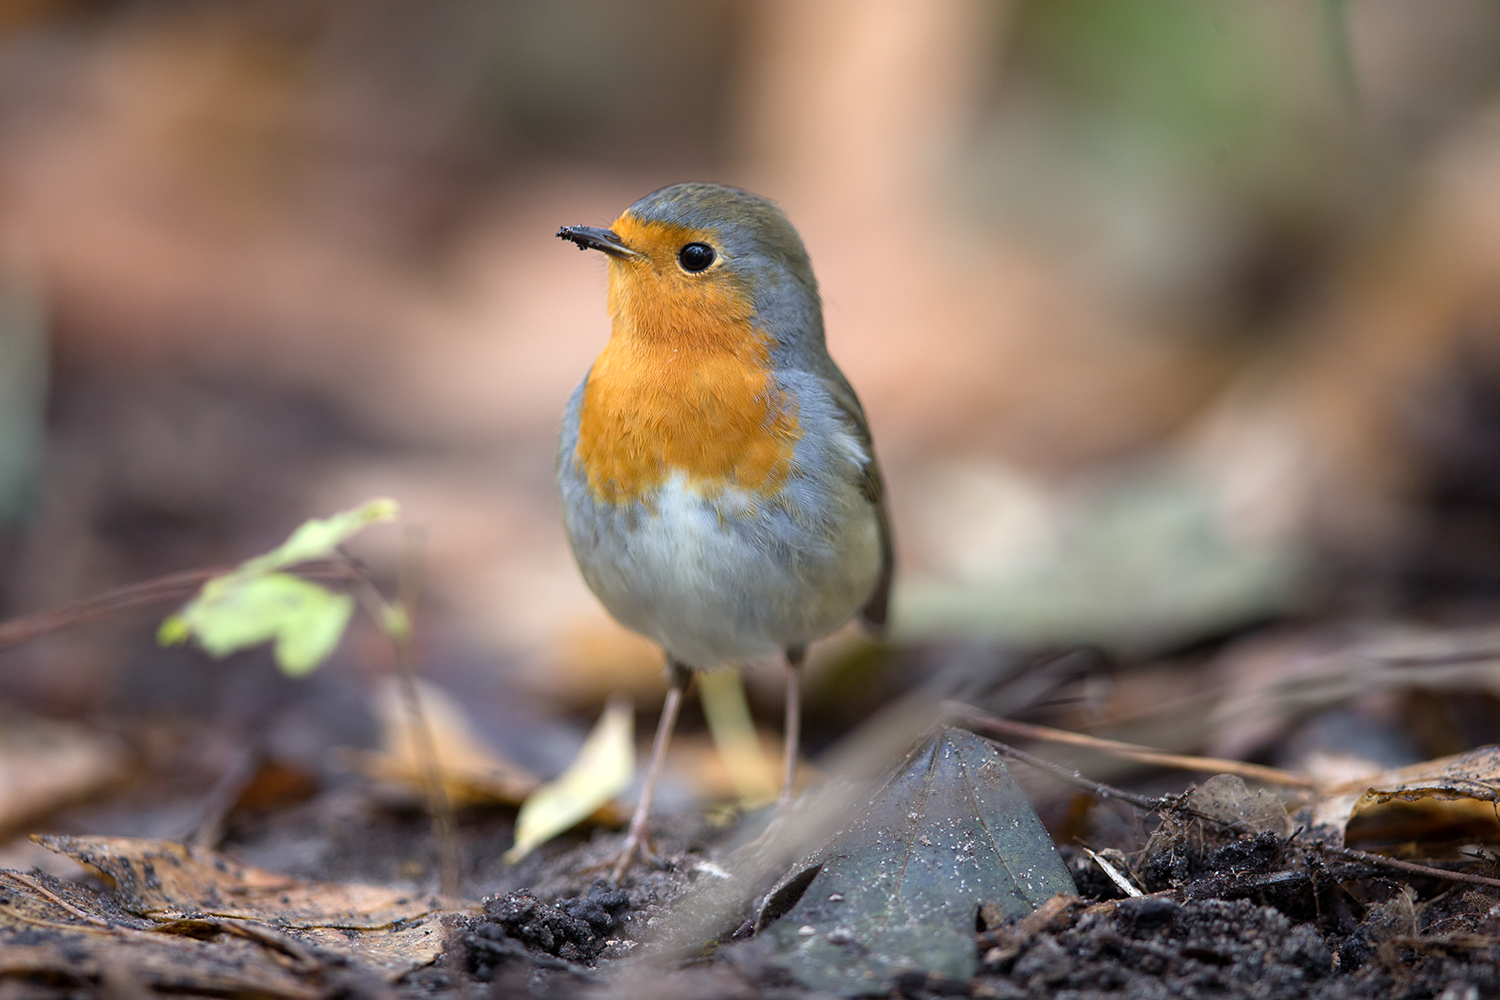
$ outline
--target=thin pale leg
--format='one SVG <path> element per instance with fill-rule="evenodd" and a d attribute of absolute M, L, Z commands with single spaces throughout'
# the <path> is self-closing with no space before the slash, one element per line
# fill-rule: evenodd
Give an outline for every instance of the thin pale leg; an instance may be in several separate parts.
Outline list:
<path fill-rule="evenodd" d="M 781 811 L 791 802 L 793 792 L 799 752 L 801 707 L 800 683 L 802 662 L 805 654 L 805 646 L 790 646 L 786 652 L 788 675 L 785 714 L 784 739 L 784 778 L 777 809 Z"/>
<path fill-rule="evenodd" d="M 691 676 L 691 669 L 674 661 L 669 661 L 668 672 L 669 686 L 653 744 L 652 753 L 642 791 L 630 824 L 626 841 L 614 864 L 611 879 L 617 885 L 632 863 L 637 853 L 647 841 L 649 813 L 655 789 L 663 770 L 668 745 L 675 726 L 684 691 Z"/>

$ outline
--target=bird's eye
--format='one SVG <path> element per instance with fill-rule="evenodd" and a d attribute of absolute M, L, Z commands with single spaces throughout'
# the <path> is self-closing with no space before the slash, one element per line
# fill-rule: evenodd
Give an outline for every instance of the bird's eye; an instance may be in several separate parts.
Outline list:
<path fill-rule="evenodd" d="M 679 261 L 684 270 L 691 272 L 700 272 L 712 264 L 716 257 L 715 251 L 709 245 L 699 242 L 693 242 L 682 247 L 678 255 Z"/>

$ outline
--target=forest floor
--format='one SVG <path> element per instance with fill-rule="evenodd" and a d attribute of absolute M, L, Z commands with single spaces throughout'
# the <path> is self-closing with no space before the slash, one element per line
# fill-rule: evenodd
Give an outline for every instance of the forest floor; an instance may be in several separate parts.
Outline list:
<path fill-rule="evenodd" d="M 514 810 L 494 807 L 460 812 L 464 898 L 439 898 L 434 889 L 439 846 L 424 812 L 352 770 L 310 786 L 282 767 L 258 764 L 199 800 L 198 831 L 180 839 L 115 836 L 159 827 L 162 815 L 190 813 L 188 798 L 172 790 L 186 760 L 209 752 L 210 731 L 190 728 L 118 793 L 59 813 L 48 824 L 53 860 L 0 873 L 0 996 L 432 997 L 559 996 L 799 998 L 830 995 L 805 985 L 754 919 L 781 870 L 745 868 L 746 843 L 766 813 L 664 811 L 656 820 L 655 856 L 632 869 L 617 889 L 602 878 L 624 835 L 600 825 L 559 837 L 514 866 L 501 860 L 513 834 Z M 1324 849 L 1340 840 L 1337 830 L 1255 826 L 1250 792 L 1232 794 L 1218 824 L 1182 795 L 1159 796 L 1154 811 L 1080 791 L 1064 802 L 1074 828 L 1085 813 L 1093 855 L 1076 842 L 1060 848 L 1078 893 L 1053 897 L 1028 917 L 982 911 L 973 919 L 971 976 L 959 977 L 897 967 L 875 995 L 1007 997 L 1476 997 L 1500 994 L 1500 884 L 1493 856 L 1449 855 L 1470 881 L 1454 881 Z M 683 920 L 705 893 L 732 882 L 736 889 L 710 916 Z M 1106 864 L 1131 884 L 1130 895 L 1104 870 Z M 856 928 L 846 953 L 864 953 Z M 1155 771 L 1154 792 L 1172 784 Z"/>

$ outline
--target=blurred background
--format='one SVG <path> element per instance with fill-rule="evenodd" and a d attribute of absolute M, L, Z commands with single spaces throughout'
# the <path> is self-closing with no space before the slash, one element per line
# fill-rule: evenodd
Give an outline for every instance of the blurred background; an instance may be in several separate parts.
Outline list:
<path fill-rule="evenodd" d="M 553 491 L 553 448 L 565 399 L 608 337 L 602 262 L 552 238 L 559 224 L 605 225 L 643 193 L 685 179 L 726 181 L 776 198 L 805 237 L 822 287 L 830 349 L 864 400 L 889 484 L 899 563 L 893 646 L 868 650 L 853 633 L 823 645 L 811 692 L 814 749 L 894 695 L 944 671 L 1012 691 L 989 704 L 1082 727 L 1124 690 L 1136 710 L 1216 675 L 1219 692 L 1287 649 L 1325 648 L 1354 621 L 1483 626 L 1500 608 L 1500 11 L 1491 0 L 923 0 L 562 0 L 9 0 L 0 3 L 0 612 L 17 616 L 171 571 L 232 564 L 277 544 L 300 521 L 389 494 L 423 535 L 422 672 L 460 697 L 489 741 L 542 774 L 561 767 L 611 689 L 628 689 L 649 713 L 661 688 L 657 652 L 610 623 L 573 568 Z M 222 741 L 250 740 L 317 773 L 325 743 L 372 744 L 376 727 L 362 694 L 388 668 L 374 632 L 357 628 L 332 665 L 305 683 L 280 679 L 262 653 L 218 663 L 152 642 L 159 615 L 132 614 L 0 651 L 0 706 L 115 732 L 139 759 L 178 760 L 184 788 L 210 785 L 233 757 L 138 728 L 193 718 Z M 1202 731 L 1156 742 L 1273 756 L 1267 727 L 1217 743 Z M 752 701 L 774 731 L 782 675 L 773 667 L 751 674 Z M 389 574 L 405 537 L 387 529 L 355 547 Z M 1385 701 L 1364 717 L 1406 720 L 1409 703 Z"/>

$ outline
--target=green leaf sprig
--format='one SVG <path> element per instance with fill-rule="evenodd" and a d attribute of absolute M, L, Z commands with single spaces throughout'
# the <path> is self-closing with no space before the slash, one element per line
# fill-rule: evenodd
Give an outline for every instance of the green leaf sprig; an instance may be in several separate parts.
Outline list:
<path fill-rule="evenodd" d="M 163 645 L 177 645 L 193 637 L 206 652 L 217 658 L 266 642 L 274 642 L 274 657 L 281 671 L 292 676 L 305 676 L 330 656 L 343 635 L 354 609 L 355 599 L 285 571 L 306 562 L 340 557 L 337 547 L 368 525 L 395 519 L 400 507 L 394 500 L 380 498 L 324 519 L 311 519 L 299 527 L 281 546 L 205 583 L 196 596 L 162 623 L 156 638 Z M 403 611 L 393 605 L 386 608 L 380 624 L 397 640 L 410 628 Z"/>

